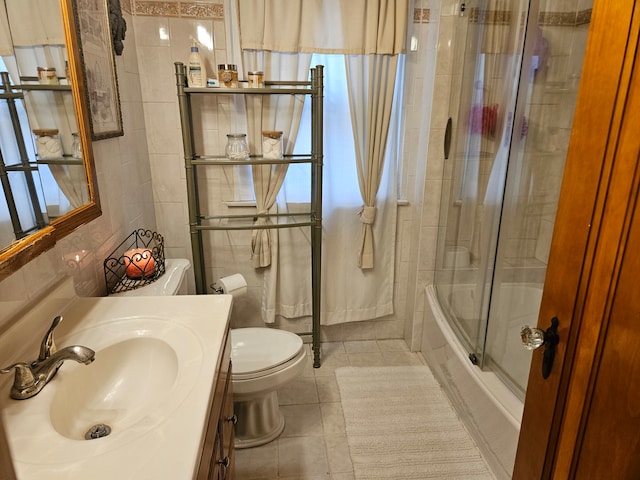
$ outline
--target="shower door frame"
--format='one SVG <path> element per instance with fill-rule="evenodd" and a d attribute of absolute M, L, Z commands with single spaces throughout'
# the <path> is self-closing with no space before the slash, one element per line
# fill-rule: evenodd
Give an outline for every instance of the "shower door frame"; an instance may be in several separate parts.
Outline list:
<path fill-rule="evenodd" d="M 587 422 L 599 421 L 590 416 L 597 380 L 610 372 L 599 368 L 603 356 L 611 348 L 606 344 L 608 328 L 623 321 L 610 315 L 617 292 L 634 285 L 618 285 L 617 280 L 622 267 L 633 213 L 640 214 L 638 195 L 639 184 L 640 118 L 632 113 L 640 111 L 640 13 L 633 2 L 595 0 L 572 136 L 566 165 L 548 269 L 538 323 L 539 328 L 546 328 L 552 316 L 560 318 L 560 342 L 551 375 L 545 381 L 540 373 L 543 352 L 535 352 L 531 368 L 513 479 L 547 478 L 573 478 L 579 468 L 602 467 L 612 474 L 627 466 L 632 453 L 626 450 L 634 439 L 620 438 L 617 444 L 605 437 L 597 447 L 614 449 L 605 465 L 593 463 L 589 450 L 582 451 L 583 444 L 592 449 L 594 443 L 585 443 Z M 626 423 L 625 412 L 620 409 L 607 412 L 606 422 Z M 619 393 L 615 388 L 607 390 L 604 399 L 614 399 Z M 628 393 L 630 382 L 637 379 L 626 379 L 619 392 Z M 632 307 L 639 308 L 637 299 Z"/>

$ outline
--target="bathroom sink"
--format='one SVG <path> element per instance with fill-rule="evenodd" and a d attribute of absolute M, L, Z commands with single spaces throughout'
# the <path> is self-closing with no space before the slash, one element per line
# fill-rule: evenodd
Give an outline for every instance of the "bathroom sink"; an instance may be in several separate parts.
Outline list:
<path fill-rule="evenodd" d="M 65 318 L 56 331 L 56 346 L 83 345 L 95 350 L 95 361 L 88 365 L 66 361 L 56 375 L 40 393 L 26 401 L 9 399 L 9 383 L 3 377 L 0 386 L 0 406 L 18 479 L 43 478 L 142 479 L 151 478 L 192 479 L 200 453 L 202 437 L 209 409 L 218 361 L 226 333 L 232 297 L 224 295 L 153 297 L 133 297 L 79 298 L 63 311 L 52 312 Z M 17 359 L 27 360 L 37 355 L 37 347 L 32 346 Z M 4 335 L 0 340 L 0 351 L 7 340 Z"/>
<path fill-rule="evenodd" d="M 58 388 L 51 401 L 50 416 L 52 425 L 59 434 L 71 439 L 84 440 L 94 426 L 106 426 L 110 432 L 116 434 L 129 428 L 144 418 L 149 418 L 149 412 L 157 408 L 171 393 L 177 377 L 179 364 L 175 350 L 166 342 L 155 338 L 138 337 L 116 343 L 97 352 L 97 360 L 85 368 L 75 368 L 62 379 L 60 383 L 64 383 L 64 388 Z M 146 429 L 151 428 L 153 422 L 146 422 Z M 101 438 L 97 432 L 92 436 Z"/>

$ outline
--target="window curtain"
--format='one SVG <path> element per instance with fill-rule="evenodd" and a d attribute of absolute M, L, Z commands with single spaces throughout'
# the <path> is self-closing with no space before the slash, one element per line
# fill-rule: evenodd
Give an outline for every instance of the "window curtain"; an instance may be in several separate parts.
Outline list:
<path fill-rule="evenodd" d="M 360 165 L 352 161 L 357 155 L 348 153 L 343 145 L 330 133 L 331 127 L 340 125 L 342 118 L 337 118 L 334 125 L 330 125 L 331 100 L 325 86 L 325 166 L 323 248 L 323 291 L 322 324 L 330 324 L 371 319 L 393 313 L 393 291 L 395 240 L 396 197 L 386 198 L 389 191 L 395 192 L 395 168 L 384 162 L 386 145 L 396 72 L 397 56 L 404 48 L 409 7 L 409 0 L 352 0 L 348 2 L 337 0 L 288 2 L 284 0 L 238 0 L 240 35 L 245 62 L 249 62 L 246 51 L 254 51 L 253 64 L 244 63 L 246 69 L 256 69 L 266 69 L 259 61 L 261 57 L 276 52 L 300 55 L 304 53 L 326 53 L 354 56 L 349 62 L 352 96 L 342 99 L 355 113 L 353 126 L 344 125 L 340 135 L 354 128 L 350 144 L 359 137 Z M 308 304 L 308 297 L 301 294 L 302 287 L 310 291 L 310 271 L 304 266 L 299 267 L 295 279 L 277 275 L 278 265 L 291 267 L 294 254 L 279 248 L 277 262 L 272 258 L 271 270 L 266 278 L 263 317 L 269 323 L 277 315 L 301 314 L 299 306 Z M 378 245 L 385 258 L 377 269 L 373 269 L 372 252 L 362 265 L 356 244 L 359 235 L 364 238 L 361 225 L 368 225 L 365 243 Z M 384 81 L 385 105 L 380 111 L 374 97 L 380 93 L 374 83 Z M 376 193 L 381 183 L 385 186 L 384 205 L 375 205 Z M 354 169 L 353 182 L 346 186 L 340 174 L 346 169 Z M 353 204 L 353 192 L 357 192 L 359 182 L 363 193 Z M 325 67 L 325 81 L 332 76 L 331 69 Z M 338 173 L 331 179 L 325 174 L 330 170 Z M 369 162 L 371 152 L 375 152 L 375 161 Z M 358 181 L 357 170 L 361 170 L 362 183 Z M 377 210 L 378 224 L 374 226 L 374 214 Z M 277 236 L 296 235 L 278 231 Z M 369 101 L 364 101 L 362 95 L 372 95 Z M 382 180 L 382 171 L 391 176 Z M 288 246 L 294 242 L 286 241 L 280 247 Z M 385 74 L 378 73 L 378 68 L 385 68 Z M 358 91 L 365 84 L 367 93 Z M 304 244 L 291 247 L 305 249 Z M 372 131 L 376 136 L 375 141 L 370 138 Z M 284 280 L 288 285 L 277 285 Z M 293 292 L 301 295 L 297 300 Z"/>
<path fill-rule="evenodd" d="M 355 54 L 381 54 L 396 55 L 402 53 L 404 49 L 409 6 L 409 0 L 302 0 L 294 2 L 287 0 L 239 0 L 242 49 L 267 51 L 322 53 Z"/>
<path fill-rule="evenodd" d="M 261 151 L 261 131 L 266 130 L 283 131 L 284 154 L 292 154 L 294 148 L 304 104 L 304 96 L 294 95 L 283 95 L 281 96 L 252 96 L 246 98 L 247 121 L 250 145 L 250 151 Z M 260 65 L 265 77 L 272 80 L 290 80 L 303 81 L 308 79 L 311 60 L 311 54 L 293 54 L 274 52 L 245 51 L 243 55 L 244 66 Z M 273 207 L 286 175 L 288 168 L 288 164 L 274 164 L 272 165 L 252 165 L 252 174 L 258 216 L 269 213 Z M 257 229 L 252 232 L 252 264 L 255 269 L 272 265 L 272 248 L 277 238 L 270 229 Z M 271 221 L 264 217 L 258 217 L 257 223 L 263 226 Z M 246 67 L 252 70 L 256 68 Z"/>
<path fill-rule="evenodd" d="M 13 55 L 13 43 L 11 38 L 6 9 L 4 2 L 0 4 L 0 55 L 2 56 Z"/>
<path fill-rule="evenodd" d="M 347 68 L 347 78 L 351 116 L 356 149 L 356 161 L 360 191 L 364 204 L 360 212 L 360 219 L 362 226 L 359 244 L 358 264 L 361 269 L 374 269 L 374 257 L 373 226 L 376 215 L 376 196 L 379 188 L 385 161 L 385 154 L 394 95 L 398 57 L 390 55 L 349 55 L 345 57 Z"/>

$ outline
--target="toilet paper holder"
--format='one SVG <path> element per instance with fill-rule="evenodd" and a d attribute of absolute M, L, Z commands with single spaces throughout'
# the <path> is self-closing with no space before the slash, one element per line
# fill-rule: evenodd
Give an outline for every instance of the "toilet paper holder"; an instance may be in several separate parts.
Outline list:
<path fill-rule="evenodd" d="M 236 296 L 243 296 L 247 291 L 247 283 L 245 278 L 240 273 L 236 273 L 231 275 L 219 278 L 217 281 L 210 285 L 210 287 L 213 291 L 214 294 L 230 294 Z"/>

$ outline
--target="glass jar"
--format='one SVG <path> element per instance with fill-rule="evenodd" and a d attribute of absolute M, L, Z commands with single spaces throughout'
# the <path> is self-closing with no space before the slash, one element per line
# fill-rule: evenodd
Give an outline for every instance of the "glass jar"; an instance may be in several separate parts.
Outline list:
<path fill-rule="evenodd" d="M 63 158 L 63 149 L 57 129 L 34 129 L 33 132 L 36 137 L 35 143 L 37 156 L 41 159 L 48 159 Z"/>
<path fill-rule="evenodd" d="M 283 131 L 262 131 L 262 152 L 263 158 L 268 159 L 281 159 L 283 155 Z"/>
<path fill-rule="evenodd" d="M 237 65 L 233 64 L 218 64 L 218 79 L 221 87 L 234 88 L 238 88 L 238 78 Z"/>
<path fill-rule="evenodd" d="M 73 138 L 72 149 L 72 156 L 75 158 L 79 158 L 79 159 L 83 158 L 82 155 L 82 148 L 80 140 L 79 135 L 77 132 L 73 132 L 75 133 L 72 133 Z"/>
<path fill-rule="evenodd" d="M 246 138 L 246 134 L 242 133 L 235 134 L 227 134 L 227 138 L 228 138 L 225 151 L 226 157 L 231 160 L 247 160 L 249 157 L 249 149 L 248 144 Z"/>
<path fill-rule="evenodd" d="M 260 88 L 264 87 L 264 75 L 262 71 L 249 71 L 248 74 L 248 82 L 250 88 Z"/>
<path fill-rule="evenodd" d="M 52 67 L 37 67 L 38 80 L 40 84 L 59 84 L 58 78 L 57 76 L 56 69 Z"/>

